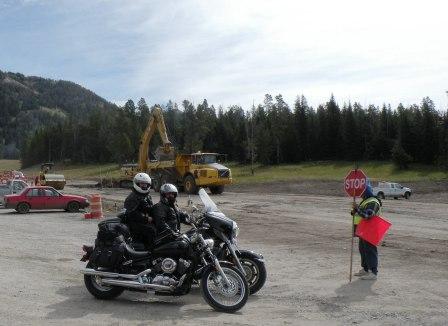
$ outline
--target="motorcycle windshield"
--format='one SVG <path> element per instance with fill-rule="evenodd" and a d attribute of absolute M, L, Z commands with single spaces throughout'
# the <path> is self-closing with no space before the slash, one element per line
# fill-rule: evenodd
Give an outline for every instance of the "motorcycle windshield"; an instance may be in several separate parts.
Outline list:
<path fill-rule="evenodd" d="M 199 196 L 201 200 L 204 205 L 206 213 L 207 212 L 215 212 L 222 213 L 217 207 L 216 205 L 206 192 L 205 189 L 201 188 L 199 191 Z"/>

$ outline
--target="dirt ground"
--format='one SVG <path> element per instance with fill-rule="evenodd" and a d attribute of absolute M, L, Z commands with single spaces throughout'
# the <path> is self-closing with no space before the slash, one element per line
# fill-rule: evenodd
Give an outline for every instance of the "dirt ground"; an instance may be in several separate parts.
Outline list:
<path fill-rule="evenodd" d="M 380 250 L 379 277 L 377 281 L 360 281 L 355 276 L 352 282 L 348 283 L 350 236 L 350 199 L 343 196 L 339 183 L 310 182 L 284 185 L 262 185 L 254 187 L 233 187 L 222 195 L 212 197 L 223 212 L 236 221 L 241 229 L 239 240 L 240 247 L 254 250 L 263 254 L 267 263 L 268 277 L 266 285 L 258 294 L 251 296 L 245 307 L 239 313 L 227 314 L 215 312 L 205 303 L 198 288 L 189 295 L 175 298 L 150 296 L 129 291 L 113 301 L 97 301 L 85 290 L 79 269 L 84 265 L 79 261 L 82 244 L 94 242 L 98 221 L 82 219 L 83 213 L 74 214 L 56 211 L 36 212 L 21 216 L 10 210 L 0 210 L 0 306 L 1 324 L 8 325 L 32 324 L 81 325 L 274 325 L 445 325 L 448 318 L 448 184 L 419 186 L 427 189 L 407 200 L 383 200 L 383 215 L 394 223 Z M 110 217 L 120 208 L 128 190 L 66 187 L 65 192 L 84 194 L 101 192 Z M 359 269 L 359 254 L 355 251 L 354 271 Z M 180 195 L 180 207 L 186 204 L 187 196 Z"/>

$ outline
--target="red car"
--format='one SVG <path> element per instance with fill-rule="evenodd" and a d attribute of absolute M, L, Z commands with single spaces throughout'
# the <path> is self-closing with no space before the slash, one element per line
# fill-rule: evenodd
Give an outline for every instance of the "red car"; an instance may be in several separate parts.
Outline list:
<path fill-rule="evenodd" d="M 53 188 L 46 186 L 36 186 L 32 187 L 29 187 L 23 190 L 20 194 L 8 195 L 4 196 L 4 204 L 5 208 L 12 208 L 21 214 L 29 212 L 30 209 L 63 209 L 70 212 L 76 212 L 81 208 L 89 207 L 89 202 L 86 197 L 62 194 Z"/>

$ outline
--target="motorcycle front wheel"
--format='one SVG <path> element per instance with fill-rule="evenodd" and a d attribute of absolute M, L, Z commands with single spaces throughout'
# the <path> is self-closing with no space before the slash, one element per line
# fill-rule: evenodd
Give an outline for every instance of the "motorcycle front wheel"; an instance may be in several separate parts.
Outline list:
<path fill-rule="evenodd" d="M 221 262 L 220 265 L 230 284 L 227 284 L 220 273 L 214 266 L 209 266 L 203 274 L 201 280 L 201 287 L 204 298 L 211 307 L 219 311 L 230 312 L 234 312 L 242 308 L 247 302 L 249 295 L 249 286 L 243 274 L 235 267 L 232 264 Z"/>

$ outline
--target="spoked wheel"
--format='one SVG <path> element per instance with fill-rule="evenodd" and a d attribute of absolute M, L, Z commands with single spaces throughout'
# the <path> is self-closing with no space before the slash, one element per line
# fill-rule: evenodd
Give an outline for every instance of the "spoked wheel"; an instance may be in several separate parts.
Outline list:
<path fill-rule="evenodd" d="M 229 281 L 228 285 L 218 270 L 212 267 L 205 271 L 203 275 L 202 274 L 201 284 L 203 295 L 208 304 L 218 311 L 233 312 L 239 310 L 246 304 L 249 294 L 248 284 L 241 272 L 230 263 L 224 263 L 220 262 L 221 266 L 224 273 Z"/>
<path fill-rule="evenodd" d="M 265 264 L 261 261 L 252 257 L 246 256 L 243 251 L 239 257 L 239 259 L 241 264 L 245 272 L 245 277 L 248 283 L 250 291 L 250 294 L 254 294 L 260 290 L 264 285 L 266 281 L 267 276 Z"/>
<path fill-rule="evenodd" d="M 101 281 L 101 277 L 97 276 L 89 275 L 84 275 L 84 282 L 87 289 L 95 298 L 105 300 L 112 299 L 120 295 L 124 290 L 123 288 L 109 286 L 103 285 Z M 88 263 L 87 268 L 92 268 L 92 264 Z"/>

